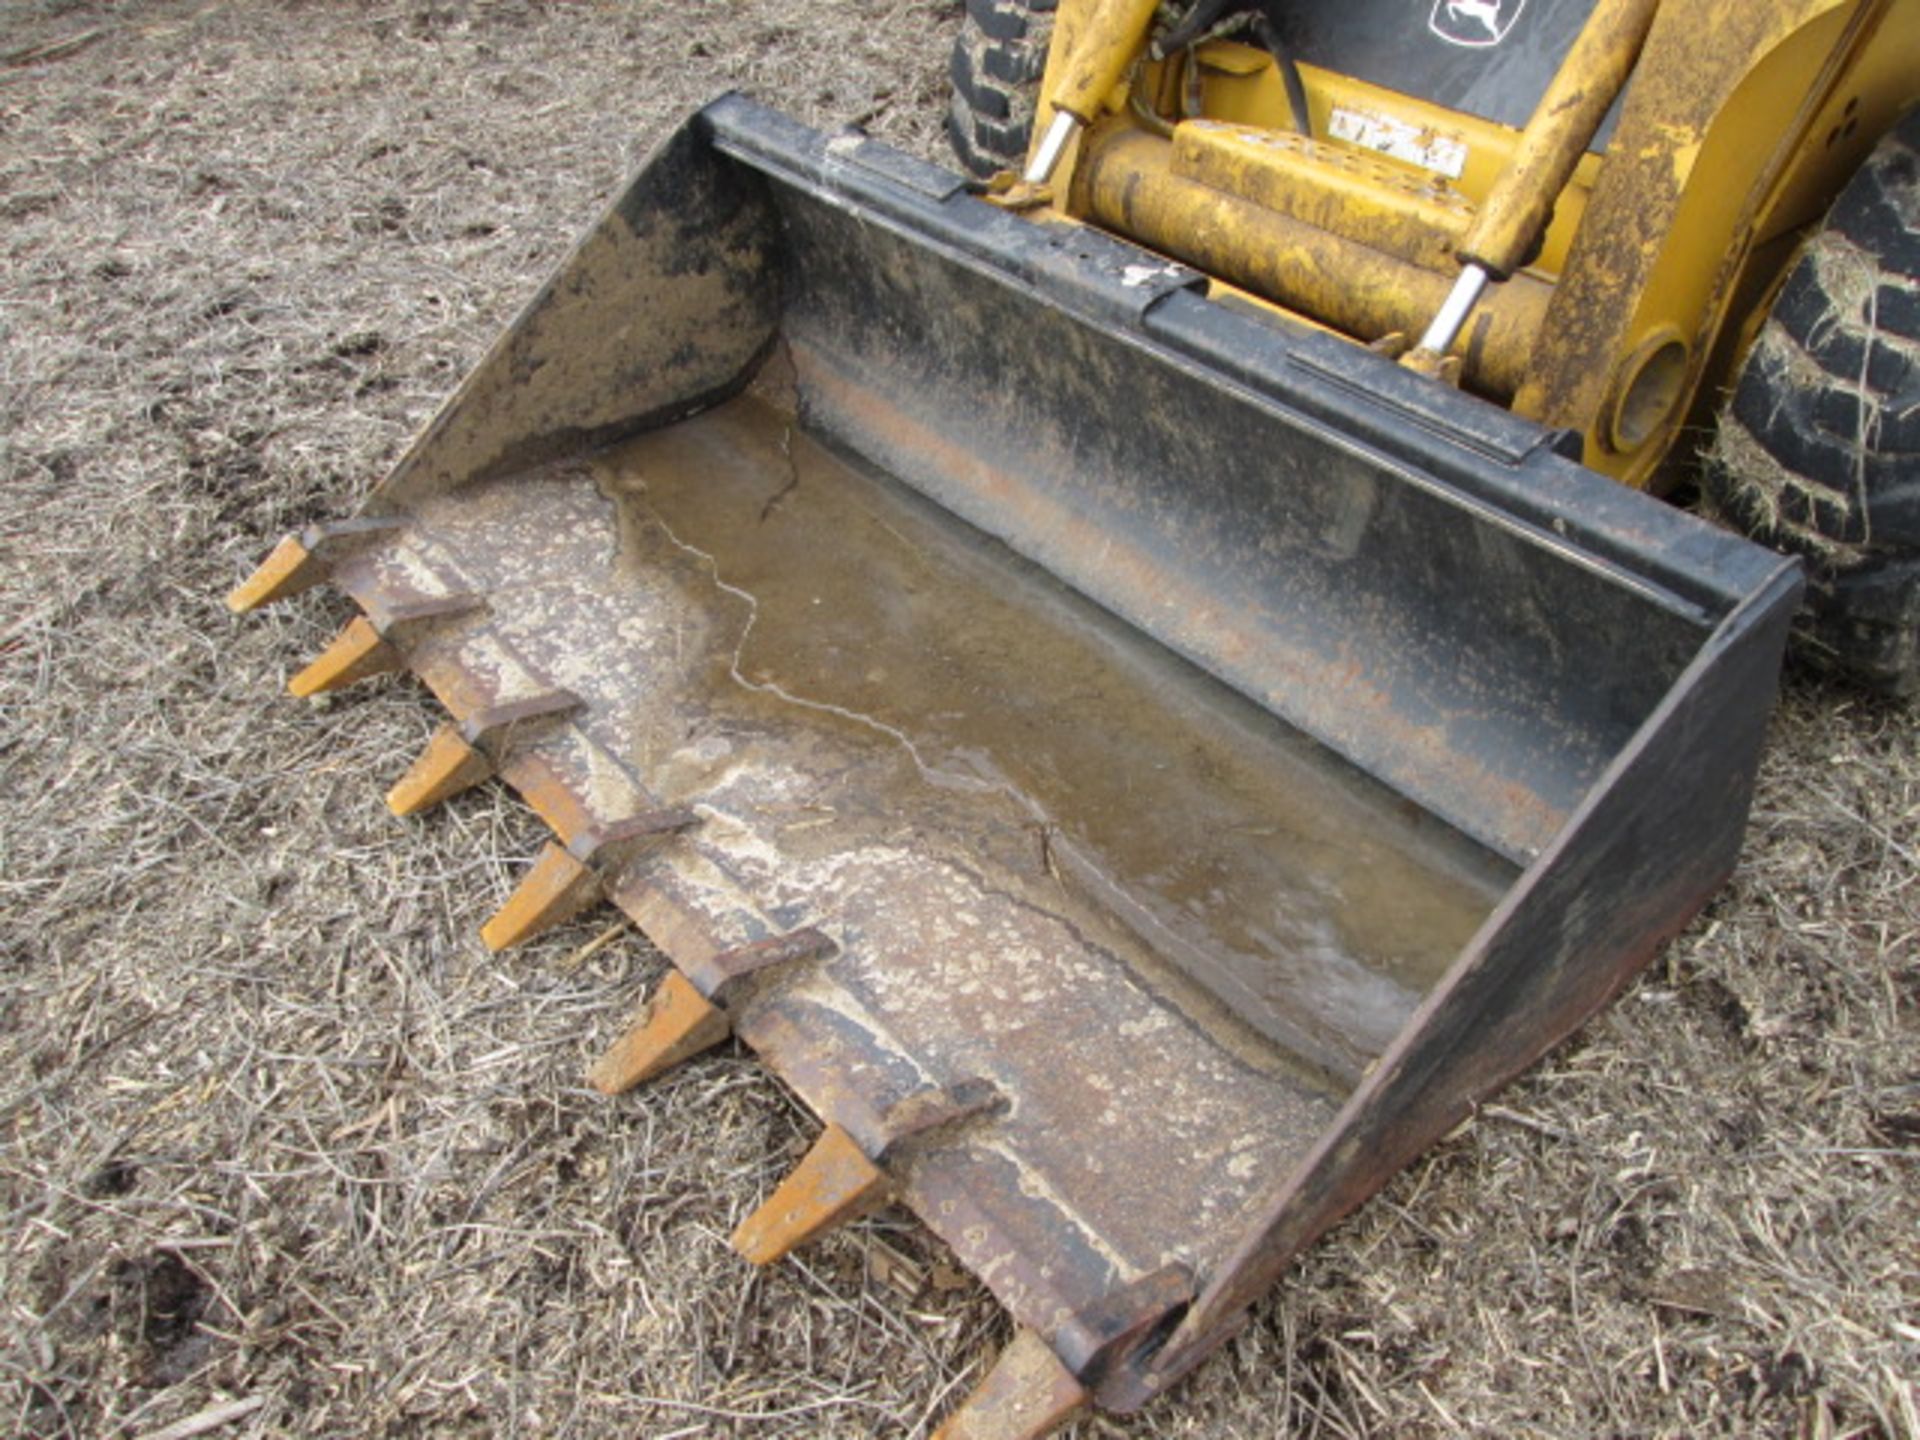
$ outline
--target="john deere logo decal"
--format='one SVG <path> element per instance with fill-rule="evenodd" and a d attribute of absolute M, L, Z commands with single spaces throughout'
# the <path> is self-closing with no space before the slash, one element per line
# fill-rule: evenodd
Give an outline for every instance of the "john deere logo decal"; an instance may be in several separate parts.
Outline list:
<path fill-rule="evenodd" d="M 1466 47 L 1481 48 L 1496 46 L 1507 36 L 1525 8 L 1526 0 L 1434 0 L 1430 21 L 1431 31 L 1446 42 Z"/>

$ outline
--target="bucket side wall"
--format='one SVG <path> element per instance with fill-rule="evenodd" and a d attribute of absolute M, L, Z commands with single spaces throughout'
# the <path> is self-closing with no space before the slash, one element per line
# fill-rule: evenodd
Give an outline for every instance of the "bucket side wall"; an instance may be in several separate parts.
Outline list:
<path fill-rule="evenodd" d="M 575 455 L 703 409 L 743 387 L 773 340 L 779 307 L 775 221 L 766 186 L 756 174 L 713 153 L 698 115 L 665 140 L 417 439 L 368 504 L 378 514 L 454 488 Z"/>
<path fill-rule="evenodd" d="M 1291 1259 L 1505 1084 L 1602 1008 L 1721 887 L 1738 857 L 1788 631 L 1802 588 L 1798 564 L 1777 557 L 1775 580 L 1726 621 L 1607 773 L 1548 852 L 1528 871 L 1396 1040 L 1289 1183 L 1252 1212 L 1240 1247 L 1204 1287 L 1166 1350 L 1117 1376 L 1102 1403 L 1132 1409 L 1204 1357 L 1236 1328 L 1240 1313 L 1278 1280 Z"/>

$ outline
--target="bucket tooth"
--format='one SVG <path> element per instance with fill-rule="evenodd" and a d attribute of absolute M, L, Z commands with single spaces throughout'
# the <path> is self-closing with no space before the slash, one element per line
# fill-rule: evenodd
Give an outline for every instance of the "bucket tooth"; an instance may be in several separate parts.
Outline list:
<path fill-rule="evenodd" d="M 244 613 L 298 594 L 323 582 L 327 577 L 327 568 L 297 535 L 288 535 L 280 541 L 255 571 L 226 597 L 227 607 L 235 614 Z"/>
<path fill-rule="evenodd" d="M 431 807 L 484 781 L 493 773 L 493 761 L 481 750 L 470 744 L 455 725 L 442 725 L 434 734 L 421 754 L 389 791 L 385 801 L 395 816 L 408 816 Z"/>
<path fill-rule="evenodd" d="M 582 707 L 583 702 L 569 691 L 555 691 L 474 712 L 458 724 L 443 725 L 432 737 L 423 753 L 388 793 L 387 802 L 393 813 L 402 817 L 427 809 L 489 778 L 526 729 L 562 719 Z"/>
<path fill-rule="evenodd" d="M 339 520 L 317 524 L 283 538 L 252 575 L 229 593 L 226 603 L 233 613 L 243 613 L 289 598 L 326 581 L 342 551 L 404 527 L 401 519 L 381 517 Z"/>
<path fill-rule="evenodd" d="M 526 877 L 501 909 L 481 928 L 482 939 L 493 952 L 520 944 L 566 921 L 604 897 L 608 879 L 666 839 L 699 823 L 699 814 L 683 806 L 652 810 L 582 831 L 565 845 L 549 842 Z"/>
<path fill-rule="evenodd" d="M 605 1095 L 617 1095 L 722 1042 L 732 1031 L 727 1012 L 705 999 L 679 971 L 670 971 L 652 993 L 632 1027 L 594 1064 L 587 1077 L 590 1084 Z"/>
<path fill-rule="evenodd" d="M 1039 1440 L 1067 1421 L 1088 1403 L 1090 1395 L 1036 1332 L 1022 1328 L 1002 1351 L 986 1377 L 953 1414 L 934 1433 L 933 1440 Z"/>
<path fill-rule="evenodd" d="M 733 1248 L 754 1264 L 764 1266 L 778 1260 L 794 1248 L 876 1208 L 886 1198 L 886 1175 L 867 1157 L 847 1131 L 831 1122 L 800 1164 L 777 1188 L 772 1196 L 742 1222 L 730 1240 Z"/>
<path fill-rule="evenodd" d="M 289 680 L 288 689 L 295 696 L 306 697 L 340 688 L 366 677 L 398 670 L 403 664 L 399 651 L 385 640 L 365 616 L 352 620 L 321 654 Z"/>
<path fill-rule="evenodd" d="M 497 952 L 524 942 L 574 917 L 603 896 L 602 882 L 592 867 L 558 844 L 549 842 L 510 898 L 481 928 L 481 937 L 490 950 Z"/>

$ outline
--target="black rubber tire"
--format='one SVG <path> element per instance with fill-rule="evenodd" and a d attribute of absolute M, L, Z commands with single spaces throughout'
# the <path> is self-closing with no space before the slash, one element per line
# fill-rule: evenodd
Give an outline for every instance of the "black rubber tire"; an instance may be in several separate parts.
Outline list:
<path fill-rule="evenodd" d="M 1808 600 L 1799 622 L 1798 651 L 1805 659 L 1874 689 L 1905 696 L 1920 694 L 1920 111 L 1913 112 L 1885 136 L 1843 191 L 1790 273 L 1735 382 L 1702 470 L 1707 504 L 1726 522 L 1771 546 L 1806 558 L 1809 574 Z"/>
<path fill-rule="evenodd" d="M 983 181 L 1001 170 L 1018 169 L 1026 158 L 1056 0 L 967 0 L 965 15 L 952 52 L 950 71 L 952 92 L 947 133 L 956 158 L 967 172 Z"/>

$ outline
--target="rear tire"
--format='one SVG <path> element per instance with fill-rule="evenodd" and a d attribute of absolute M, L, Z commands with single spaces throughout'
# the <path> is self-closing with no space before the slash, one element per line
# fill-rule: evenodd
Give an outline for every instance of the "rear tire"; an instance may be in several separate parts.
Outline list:
<path fill-rule="evenodd" d="M 1809 591 L 1798 625 L 1799 654 L 1871 688 L 1903 696 L 1920 695 L 1920 112 L 1914 112 L 1883 139 L 1841 194 L 1793 268 L 1738 375 L 1701 474 L 1707 502 L 1736 529 L 1808 561 Z"/>
<path fill-rule="evenodd" d="M 950 71 L 952 90 L 948 127 L 950 144 L 963 169 L 985 180 L 1001 170 L 1018 169 L 1026 159 L 1056 0 L 967 0 L 966 12 L 952 52 Z"/>

